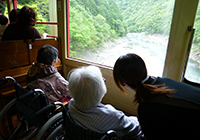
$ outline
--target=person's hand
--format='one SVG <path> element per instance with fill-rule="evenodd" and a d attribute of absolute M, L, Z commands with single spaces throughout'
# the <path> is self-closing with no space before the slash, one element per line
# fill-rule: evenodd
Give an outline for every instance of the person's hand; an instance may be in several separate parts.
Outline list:
<path fill-rule="evenodd" d="M 48 34 L 47 33 L 43 33 L 42 36 L 44 39 L 46 38 Z"/>

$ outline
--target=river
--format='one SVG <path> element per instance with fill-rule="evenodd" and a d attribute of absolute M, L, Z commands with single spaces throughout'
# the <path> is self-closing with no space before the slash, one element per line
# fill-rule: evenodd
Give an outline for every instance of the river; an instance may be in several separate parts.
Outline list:
<path fill-rule="evenodd" d="M 126 36 L 110 41 L 105 42 L 103 47 L 94 52 L 89 50 L 88 50 L 83 54 L 77 54 L 77 57 L 82 59 L 89 60 L 95 62 L 97 62 L 101 64 L 111 66 L 113 67 L 116 60 L 119 56 L 128 53 L 135 53 L 141 56 L 144 60 L 146 64 L 148 72 L 149 75 L 158 76 L 162 76 L 165 58 L 167 49 L 168 37 L 159 34 L 147 35 L 144 33 L 128 33 Z M 197 67 L 198 63 L 193 60 L 189 59 L 188 65 L 185 76 L 190 80 L 200 83 L 200 71 Z"/>

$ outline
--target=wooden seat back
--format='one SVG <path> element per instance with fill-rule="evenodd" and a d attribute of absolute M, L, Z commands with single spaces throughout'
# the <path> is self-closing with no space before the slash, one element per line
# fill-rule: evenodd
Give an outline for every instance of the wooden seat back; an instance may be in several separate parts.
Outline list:
<path fill-rule="evenodd" d="M 21 40 L 16 40 L 18 41 L 0 41 L 0 71 L 5 70 L 11 69 L 19 67 L 24 67 L 22 66 L 30 65 L 29 50 L 29 49 L 26 43 Z"/>
<path fill-rule="evenodd" d="M 28 40 L 24 42 L 23 40 L 3 41 L 0 41 L 0 77 L 6 76 L 10 75 L 9 76 L 17 77 L 15 76 L 25 74 L 27 73 L 27 69 L 29 69 L 32 63 L 38 61 L 36 60 L 37 56 L 37 53 L 38 49 L 47 44 L 51 45 L 57 48 L 59 52 L 59 56 L 57 57 L 61 58 L 61 54 L 60 39 L 58 38 L 54 38 L 50 39 L 37 39 L 33 42 L 30 41 L 32 40 Z M 61 68 L 57 69 L 60 70 L 60 69 Z"/>
<path fill-rule="evenodd" d="M 61 54 L 60 41 L 58 38 L 54 38 L 50 39 L 37 39 L 33 42 L 30 41 L 32 40 L 28 40 L 27 43 L 29 48 L 30 60 L 31 63 L 38 61 L 36 60 L 37 56 L 38 49 L 45 45 L 51 45 L 58 49 L 59 53 L 59 56 L 57 57 L 61 58 Z"/>

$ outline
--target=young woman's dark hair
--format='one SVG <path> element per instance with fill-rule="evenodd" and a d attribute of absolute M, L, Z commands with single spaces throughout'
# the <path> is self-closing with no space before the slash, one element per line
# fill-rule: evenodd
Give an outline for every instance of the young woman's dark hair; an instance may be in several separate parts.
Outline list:
<path fill-rule="evenodd" d="M 42 63 L 47 65 L 51 65 L 54 60 L 56 63 L 56 60 L 58 56 L 58 50 L 54 47 L 50 45 L 45 45 L 38 50 L 37 61 L 38 63 Z"/>
<path fill-rule="evenodd" d="M 29 25 L 35 26 L 36 22 L 36 18 L 37 14 L 35 10 L 34 9 L 27 6 L 25 6 L 19 11 L 18 16 L 18 21 L 21 22 L 25 23 Z"/>
<path fill-rule="evenodd" d="M 122 92 L 122 93 L 126 94 L 123 87 L 127 85 L 128 86 L 133 89 L 136 90 L 136 93 L 134 102 L 138 102 L 139 103 L 143 100 L 150 99 L 155 96 L 159 94 L 165 94 L 174 93 L 174 90 L 172 89 L 168 89 L 163 85 L 154 85 L 146 84 L 142 82 L 148 75 L 147 76 L 147 71 L 146 66 L 142 58 L 136 54 L 130 53 L 129 54 L 123 55 L 119 57 L 115 63 L 113 71 L 113 74 L 114 80 L 117 86 Z"/>

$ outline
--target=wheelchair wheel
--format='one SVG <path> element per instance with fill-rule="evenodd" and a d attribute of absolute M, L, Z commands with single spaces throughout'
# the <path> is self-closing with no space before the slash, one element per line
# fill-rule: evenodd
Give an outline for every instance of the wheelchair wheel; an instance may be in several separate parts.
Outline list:
<path fill-rule="evenodd" d="M 60 112 L 56 114 L 49 119 L 42 127 L 38 133 L 35 138 L 35 140 L 39 140 L 43 139 L 48 140 L 60 140 L 64 139 L 65 132 L 64 131 L 62 126 L 63 120 L 62 112 Z"/>
<path fill-rule="evenodd" d="M 65 130 L 64 132 L 62 124 L 57 127 L 56 128 L 53 132 L 49 133 L 51 134 L 45 139 L 48 140 L 64 140 L 65 138 Z"/>
<path fill-rule="evenodd" d="M 30 127 L 26 121 L 21 117 L 19 112 L 17 111 L 16 106 L 17 100 L 16 98 L 11 101 L 1 110 L 0 115 L 0 139 L 3 140 L 15 140 L 22 139 L 27 140 L 34 136 L 38 130 L 39 129 L 33 126 Z"/>

